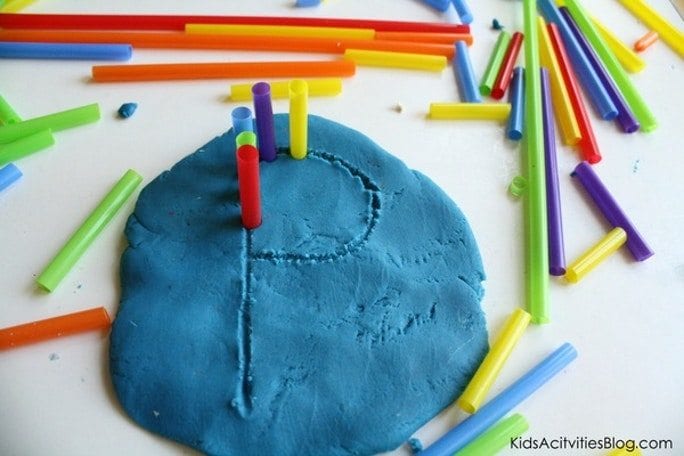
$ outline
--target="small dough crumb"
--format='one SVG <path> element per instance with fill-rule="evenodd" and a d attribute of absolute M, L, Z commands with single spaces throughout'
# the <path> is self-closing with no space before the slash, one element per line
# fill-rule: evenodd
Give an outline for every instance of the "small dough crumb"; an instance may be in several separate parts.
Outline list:
<path fill-rule="evenodd" d="M 125 103 L 121 105 L 121 106 L 118 110 L 118 114 L 120 118 L 128 118 L 132 116 L 136 110 L 139 104 L 131 102 L 129 103 Z"/>
<path fill-rule="evenodd" d="M 408 440 L 408 444 L 410 447 L 412 454 L 416 454 L 422 451 L 424 447 L 423 446 L 422 442 L 417 438 L 412 438 Z"/>
<path fill-rule="evenodd" d="M 404 108 L 403 107 L 399 102 L 392 107 L 392 110 L 398 113 L 402 113 Z"/>

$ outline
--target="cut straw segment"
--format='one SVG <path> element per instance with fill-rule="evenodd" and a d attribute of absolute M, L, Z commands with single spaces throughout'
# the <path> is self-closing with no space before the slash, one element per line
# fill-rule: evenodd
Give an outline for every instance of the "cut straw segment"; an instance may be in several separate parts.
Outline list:
<path fill-rule="evenodd" d="M 114 186 L 55 256 L 37 279 L 37 284 L 43 289 L 49 292 L 53 291 L 91 244 L 121 208 L 142 180 L 141 176 L 132 170 L 128 170 Z"/>
<path fill-rule="evenodd" d="M 591 19 L 596 28 L 621 64 L 628 71 L 632 73 L 636 73 L 641 71 L 645 68 L 646 64 L 642 58 L 640 57 L 625 44 L 609 29 L 594 17 L 591 18 Z"/>
<path fill-rule="evenodd" d="M 11 186 L 14 182 L 18 181 L 23 175 L 21 171 L 12 163 L 10 163 L 3 167 L 0 167 L 0 192 L 7 188 Z"/>
<path fill-rule="evenodd" d="M 431 103 L 429 110 L 429 118 L 439 120 L 483 120 L 506 121 L 510 115 L 511 105 L 507 103 Z"/>
<path fill-rule="evenodd" d="M 111 320 L 105 308 L 100 307 L 87 310 L 51 318 L 6 328 L 0 330 L 0 350 L 10 349 L 47 340 L 76 334 L 89 331 L 107 330 L 111 324 Z"/>
<path fill-rule="evenodd" d="M 59 131 L 79 126 L 97 121 L 100 117 L 100 112 L 98 104 L 91 104 L 80 107 L 43 116 L 14 123 L 0 127 L 0 144 L 11 142 L 26 136 L 46 130 L 50 130 L 53 132 Z"/>
<path fill-rule="evenodd" d="M 577 283 L 591 271 L 627 242 L 627 234 L 622 228 L 616 227 L 597 243 L 582 254 L 568 267 L 565 276 L 566 280 L 571 283 Z"/>
<path fill-rule="evenodd" d="M 680 57 L 684 58 L 684 33 L 676 28 L 673 24 L 668 21 L 645 2 L 641 0 L 618 0 L 623 6 L 650 28 L 658 33 L 662 40 L 672 48 Z"/>
<path fill-rule="evenodd" d="M 305 80 L 308 86 L 308 95 L 311 97 L 326 97 L 339 95 L 342 91 L 342 80 L 339 78 L 325 78 L 323 79 L 309 79 Z M 230 86 L 230 101 L 252 101 L 252 87 L 255 83 L 247 83 L 245 84 L 234 84 Z M 290 80 L 282 81 L 268 82 L 271 87 L 271 99 L 285 99 L 289 97 L 289 86 Z"/>
<path fill-rule="evenodd" d="M 347 49 L 344 55 L 345 59 L 351 61 L 360 66 L 366 66 L 418 70 L 438 72 L 443 70 L 447 65 L 447 58 L 443 56 L 393 52 L 375 51 L 356 49 Z"/>
<path fill-rule="evenodd" d="M 401 32 L 375 32 L 375 40 L 403 41 L 416 42 L 453 45 L 454 42 L 463 41 L 470 46 L 473 44 L 473 36 L 470 34 L 434 33 Z"/>
<path fill-rule="evenodd" d="M 101 60 L 124 61 L 129 60 L 132 55 L 132 48 L 130 44 L 61 43 L 35 42 L 18 42 L 0 42 L 0 58 L 7 59 L 40 59 L 63 60 Z"/>
<path fill-rule="evenodd" d="M 17 114 L 9 103 L 0 95 L 0 125 L 4 124 L 5 125 L 15 123 L 21 121 L 21 117 Z"/>
<path fill-rule="evenodd" d="M 0 145 L 0 166 L 19 159 L 44 149 L 54 144 L 55 140 L 50 130 L 44 130 L 37 133 L 26 136 L 6 144 Z"/>
<path fill-rule="evenodd" d="M 461 450 L 454 454 L 454 456 L 473 456 L 494 455 L 503 449 L 508 447 L 513 440 L 522 435 L 529 429 L 529 425 L 526 419 L 520 414 L 514 414 L 507 418 L 501 420 L 487 431 L 469 444 Z"/>
<path fill-rule="evenodd" d="M 498 37 L 482 78 L 480 86 L 480 91 L 483 96 L 489 96 L 491 92 L 508 47 L 511 37 L 511 36 L 508 32 L 502 31 Z"/>
<path fill-rule="evenodd" d="M 355 28 L 323 27 L 302 26 L 270 25 L 228 24 L 196 24 L 190 23 L 185 25 L 185 32 L 189 34 L 208 34 L 242 36 L 292 37 L 324 38 L 345 39 L 375 39 L 375 30 L 371 29 Z"/>
<path fill-rule="evenodd" d="M 334 60 L 332 61 L 305 61 L 202 63 L 154 64 L 130 65 L 115 65 L 93 66 L 92 71 L 93 82 L 131 82 L 177 80 L 210 79 L 289 77 L 337 77 L 352 76 L 355 72 L 355 62 L 344 60 Z"/>

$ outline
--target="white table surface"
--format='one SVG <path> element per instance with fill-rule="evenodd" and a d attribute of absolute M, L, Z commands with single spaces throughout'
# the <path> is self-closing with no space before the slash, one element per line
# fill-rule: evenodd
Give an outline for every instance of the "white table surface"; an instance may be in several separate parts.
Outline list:
<path fill-rule="evenodd" d="M 682 134 L 684 114 L 684 63 L 661 41 L 642 54 L 648 67 L 632 79 L 660 121 L 654 134 L 621 134 L 615 125 L 591 116 L 604 159 L 595 169 L 656 252 L 650 260 L 637 264 L 624 248 L 577 285 L 551 279 L 552 323 L 528 329 L 492 390 L 496 394 L 566 340 L 578 348 L 578 360 L 516 409 L 528 419 L 531 427 L 526 436 L 673 439 L 676 450 L 644 454 L 684 454 L 684 330 L 684 245 L 682 238 L 684 184 Z M 0 92 L 25 119 L 97 101 L 103 114 L 99 123 L 57 133 L 55 147 L 17 162 L 25 178 L 0 195 L 0 328 L 103 305 L 114 316 L 120 295 L 118 269 L 125 242 L 123 226 L 135 203 L 132 198 L 53 294 L 37 292 L 34 280 L 55 252 L 126 169 L 135 168 L 148 181 L 229 127 L 229 113 L 237 105 L 226 101 L 229 82 L 224 80 L 102 85 L 89 82 L 90 62 L 8 61 L 0 62 Z M 441 122 L 424 120 L 430 101 L 456 101 L 458 96 L 451 69 L 440 74 L 360 67 L 355 77 L 345 81 L 341 97 L 311 99 L 310 111 L 357 129 L 436 182 L 457 202 L 468 218 L 479 243 L 488 277 L 483 303 L 492 339 L 513 307 L 525 305 L 522 204 L 507 195 L 507 184 L 519 173 L 520 145 L 504 139 L 503 126 L 485 122 Z M 115 398 L 108 374 L 108 337 L 92 333 L 0 353 L 0 455 L 189 455 L 195 452 L 144 431 L 127 418 Z M 447 20 L 415 0 L 331 0 L 315 9 L 293 9 L 289 0 L 187 2 L 46 0 L 29 7 L 25 12 L 96 13 L 169 13 L 303 15 L 436 21 Z M 567 258 L 571 260 L 610 229 L 568 174 L 579 160 L 575 151 L 558 145 Z M 482 74 L 497 34 L 489 26 L 495 16 L 511 31 L 522 29 L 521 3 L 517 1 L 470 1 L 475 18 L 471 54 L 476 73 Z M 136 50 L 133 63 L 305 58 L 324 59 L 328 56 L 215 51 Z M 584 3 L 626 42 L 631 44 L 648 30 L 614 0 Z M 465 416 L 452 407 L 415 434 L 427 445 Z M 650 0 L 663 15 L 682 28 L 682 20 L 668 0 Z M 130 100 L 139 103 L 138 111 L 128 120 L 116 119 L 117 107 Z M 606 454 L 603 450 L 567 451 L 552 454 Z M 275 101 L 274 111 L 287 112 L 287 101 Z M 508 450 L 501 454 L 546 454 Z M 404 107 L 400 114 L 391 109 L 399 103 Z M 409 454 L 404 448 L 393 454 Z"/>

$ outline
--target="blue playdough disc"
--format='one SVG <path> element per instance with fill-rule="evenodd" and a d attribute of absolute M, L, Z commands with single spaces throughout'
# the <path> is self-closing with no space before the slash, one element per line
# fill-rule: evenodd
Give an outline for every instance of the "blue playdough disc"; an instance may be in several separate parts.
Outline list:
<path fill-rule="evenodd" d="M 405 442 L 411 434 L 459 396 L 487 351 L 487 335 L 480 303 L 484 275 L 478 249 L 465 218 L 453 202 L 429 179 L 408 167 L 358 132 L 319 117 L 309 117 L 309 154 L 305 160 L 293 160 L 288 153 L 288 116 L 275 116 L 278 160 L 260 165 L 263 225 L 252 232 L 241 228 L 233 131 L 216 138 L 151 182 L 141 194 L 126 229 L 129 244 L 121 263 L 122 298 L 111 336 L 111 375 L 119 400 L 128 414 L 146 429 L 213 455 L 362 455 L 391 450 Z"/>

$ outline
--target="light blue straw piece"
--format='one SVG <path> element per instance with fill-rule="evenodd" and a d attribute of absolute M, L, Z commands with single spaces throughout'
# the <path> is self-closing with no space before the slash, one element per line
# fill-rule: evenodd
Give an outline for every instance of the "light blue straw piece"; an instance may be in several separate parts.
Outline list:
<path fill-rule="evenodd" d="M 469 24 L 473 22 L 473 17 L 470 9 L 464 0 L 452 0 L 452 2 L 458 15 L 460 19 L 463 24 Z"/>
<path fill-rule="evenodd" d="M 475 77 L 469 54 L 468 47 L 464 41 L 457 41 L 455 44 L 455 56 L 452 63 L 458 85 L 461 98 L 464 102 L 471 103 L 480 103 L 482 101 L 477 81 Z"/>
<path fill-rule="evenodd" d="M 13 164 L 11 163 L 0 169 L 0 191 L 5 189 L 22 177 L 22 172 Z"/>
<path fill-rule="evenodd" d="M 516 67 L 513 73 L 512 80 L 509 92 L 509 101 L 511 105 L 511 113 L 509 117 L 507 128 L 507 137 L 512 140 L 518 140 L 522 139 L 524 128 L 525 100 L 525 95 L 524 76 L 525 78 L 524 68 L 520 67 Z"/>
<path fill-rule="evenodd" d="M 70 60 L 96 60 L 119 61 L 130 60 L 132 53 L 132 46 L 128 44 L 89 44 L 67 43 L 45 43 L 23 42 L 0 42 L 0 58 L 11 59 L 47 59 Z"/>
<path fill-rule="evenodd" d="M 252 112 L 249 108 L 244 106 L 240 106 L 232 110 L 231 114 L 233 130 L 236 138 L 241 133 L 245 131 L 249 131 L 254 132 L 254 124 Z"/>
<path fill-rule="evenodd" d="M 437 10 L 437 11 L 444 12 L 448 9 L 451 3 L 450 0 L 423 0 L 423 3 Z"/>

